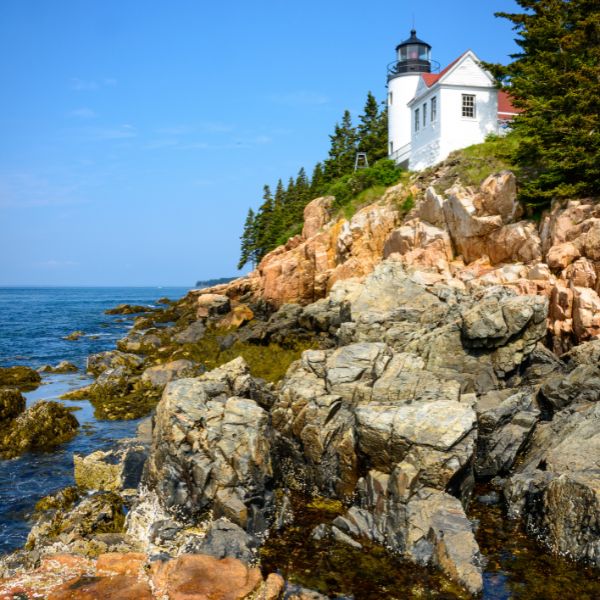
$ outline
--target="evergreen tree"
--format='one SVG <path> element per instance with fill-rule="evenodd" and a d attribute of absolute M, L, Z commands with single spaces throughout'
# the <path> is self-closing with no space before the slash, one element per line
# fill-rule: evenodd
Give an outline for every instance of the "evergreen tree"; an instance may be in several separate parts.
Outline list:
<path fill-rule="evenodd" d="M 333 135 L 330 135 L 331 142 L 328 159 L 325 162 L 325 179 L 329 182 L 341 176 L 352 172 L 355 160 L 357 136 L 356 131 L 352 124 L 351 115 L 347 109 L 344 113 L 341 124 L 336 123 Z"/>
<path fill-rule="evenodd" d="M 310 184 L 304 167 L 301 167 L 296 178 L 295 185 L 296 197 L 296 201 L 299 206 L 303 209 L 306 204 L 311 200 Z"/>
<path fill-rule="evenodd" d="M 256 221 L 255 232 L 256 230 L 256 246 L 258 253 L 258 261 L 273 247 L 274 237 L 273 225 L 274 201 L 269 185 L 264 185 L 263 190 L 263 202 L 260 207 Z"/>
<path fill-rule="evenodd" d="M 382 108 L 381 111 L 376 99 L 371 92 L 368 92 L 367 98 L 363 112 L 359 118 L 360 122 L 357 129 L 358 141 L 358 150 L 367 153 L 369 163 L 372 164 L 387 155 L 387 109 Z"/>
<path fill-rule="evenodd" d="M 516 159 L 529 179 L 521 186 L 521 196 L 531 204 L 546 204 L 554 197 L 568 197 L 600 194 L 600 5 L 597 0 L 516 0 L 524 13 L 497 13 L 497 15 L 511 21 L 518 36 L 516 40 L 522 51 L 510 57 L 514 60 L 508 66 L 488 65 L 512 97 L 515 106 L 524 111 L 513 120 L 513 131 L 520 141 Z"/>
<path fill-rule="evenodd" d="M 311 179 L 310 188 L 310 192 L 311 200 L 320 196 L 324 193 L 326 188 L 322 163 L 318 162 L 314 167 Z"/>
<path fill-rule="evenodd" d="M 237 267 L 240 271 L 248 262 L 252 262 L 254 267 L 255 239 L 255 216 L 254 211 L 250 208 L 248 211 L 243 230 L 242 236 L 240 237 L 241 241 L 241 255 Z"/>

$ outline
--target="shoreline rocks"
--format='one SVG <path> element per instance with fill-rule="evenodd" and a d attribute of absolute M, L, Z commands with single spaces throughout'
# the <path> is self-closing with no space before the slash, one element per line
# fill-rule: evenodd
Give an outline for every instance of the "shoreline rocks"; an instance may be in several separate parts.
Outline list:
<path fill-rule="evenodd" d="M 154 409 L 151 447 L 136 443 L 74 459 L 76 483 L 91 494 L 74 499 L 67 519 L 59 519 L 55 501 L 32 529 L 31 544 L 42 556 L 50 552 L 98 553 L 110 550 L 141 552 L 122 576 L 129 577 L 149 555 L 177 557 L 150 568 L 155 588 L 184 586 L 182 573 L 200 573 L 214 559 L 255 561 L 270 532 L 292 532 L 296 518 L 290 497 L 336 506 L 310 525 L 306 535 L 357 550 L 378 547 L 417 564 L 439 569 L 473 596 L 483 590 L 483 559 L 466 512 L 476 481 L 497 485 L 489 501 L 505 503 L 510 518 L 522 518 L 528 530 L 553 552 L 600 567 L 600 368 L 600 327 L 598 210 L 583 200 L 551 209 L 539 226 L 522 218 L 513 174 L 505 172 L 487 178 L 476 190 L 455 185 L 440 193 L 429 180 L 418 187 L 395 186 L 375 205 L 361 208 L 350 220 L 334 218 L 331 198 L 318 198 L 306 206 L 304 231 L 267 255 L 250 276 L 204 290 L 197 290 L 161 309 L 121 306 L 113 314 L 143 313 L 115 351 L 91 356 L 86 369 L 97 378 L 86 391 L 100 415 L 110 418 L 135 417 Z M 418 199 L 402 223 L 396 205 L 410 193 Z M 267 381 L 257 376 L 256 365 L 269 367 L 281 360 L 279 372 Z M 19 398 L 6 391 L 5 409 L 11 415 L 19 411 Z M 188 558 L 192 554 L 212 555 L 211 560 Z M 98 561 L 104 570 L 113 559 Z"/>

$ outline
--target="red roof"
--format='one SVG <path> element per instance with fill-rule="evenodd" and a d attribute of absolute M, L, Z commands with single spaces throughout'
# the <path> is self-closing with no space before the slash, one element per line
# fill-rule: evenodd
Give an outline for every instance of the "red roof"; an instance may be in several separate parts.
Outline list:
<path fill-rule="evenodd" d="M 515 115 L 521 112 L 521 110 L 513 106 L 510 96 L 506 91 L 500 90 L 498 93 L 498 114 L 504 116 Z"/>
<path fill-rule="evenodd" d="M 513 106 L 510 96 L 507 92 L 500 90 L 498 93 L 498 115 L 504 118 L 511 117 L 523 111 Z M 438 73 L 423 73 L 421 76 L 427 87 L 431 87 L 453 67 L 468 52 L 464 52 L 441 71 Z"/>
<path fill-rule="evenodd" d="M 454 66 L 467 52 L 462 54 L 441 71 L 438 73 L 423 73 L 422 77 L 427 86 L 430 87 L 433 85 Z"/>

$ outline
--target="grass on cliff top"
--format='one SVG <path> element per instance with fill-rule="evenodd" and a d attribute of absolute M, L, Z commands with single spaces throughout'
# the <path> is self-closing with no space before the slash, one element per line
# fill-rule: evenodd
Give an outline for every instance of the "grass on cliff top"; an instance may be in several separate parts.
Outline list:
<path fill-rule="evenodd" d="M 489 175 L 505 170 L 511 170 L 517 173 L 517 168 L 512 159 L 514 155 L 519 142 L 517 137 L 509 134 L 503 137 L 495 136 L 489 136 L 485 142 L 452 152 L 444 162 L 447 168 L 443 174 L 434 184 L 436 191 L 441 194 L 459 179 L 463 185 L 478 187 Z M 421 177 L 426 178 L 434 174 L 439 168 L 439 164 L 423 171 Z"/>

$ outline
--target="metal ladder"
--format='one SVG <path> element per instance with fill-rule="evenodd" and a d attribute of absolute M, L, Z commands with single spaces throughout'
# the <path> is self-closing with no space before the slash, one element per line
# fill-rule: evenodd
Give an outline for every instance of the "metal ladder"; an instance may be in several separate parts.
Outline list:
<path fill-rule="evenodd" d="M 368 160 L 366 152 L 357 152 L 356 155 L 355 160 L 354 171 L 356 171 L 360 169 L 368 168 L 369 166 Z"/>

